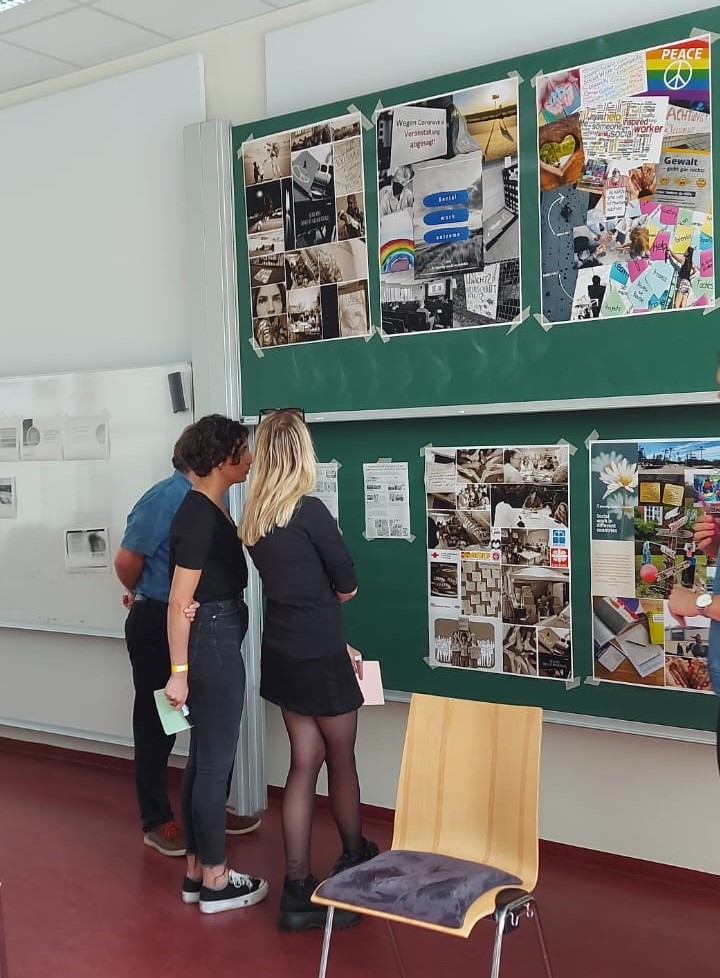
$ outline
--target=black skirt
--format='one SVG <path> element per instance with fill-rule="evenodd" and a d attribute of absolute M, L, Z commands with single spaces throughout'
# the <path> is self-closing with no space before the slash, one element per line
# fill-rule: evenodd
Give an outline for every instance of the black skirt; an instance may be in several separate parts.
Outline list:
<path fill-rule="evenodd" d="M 262 655 L 260 694 L 267 701 L 298 714 L 315 717 L 336 716 L 357 710 L 363 703 L 363 698 L 349 657 L 346 653 L 314 659 L 302 659 L 283 656 L 274 653 Z"/>

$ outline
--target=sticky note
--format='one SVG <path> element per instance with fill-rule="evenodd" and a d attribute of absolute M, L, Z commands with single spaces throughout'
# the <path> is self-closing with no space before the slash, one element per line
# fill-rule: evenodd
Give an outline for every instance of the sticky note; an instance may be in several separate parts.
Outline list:
<path fill-rule="evenodd" d="M 699 242 L 699 248 L 702 250 L 711 249 L 713 246 L 713 241 L 712 237 L 705 232 L 701 230 Z"/>
<path fill-rule="evenodd" d="M 692 307 L 703 307 L 709 305 L 709 300 L 707 295 L 704 293 L 699 296 L 699 298 L 692 303 Z"/>
<path fill-rule="evenodd" d="M 690 245 L 692 237 L 693 230 L 691 226 L 679 226 L 674 229 L 672 249 L 673 251 L 682 252 Z"/>
<path fill-rule="evenodd" d="M 627 284 L 629 277 L 628 271 L 624 264 L 616 261 L 612 266 L 610 272 L 610 280 L 618 282 L 622 288 Z"/>
<path fill-rule="evenodd" d="M 601 310 L 601 318 L 610 318 L 625 315 L 627 311 L 627 306 L 617 288 L 611 286 L 608 294 L 606 294 Z"/>
<path fill-rule="evenodd" d="M 707 214 L 701 226 L 701 232 L 710 237 L 711 237 L 713 233 L 713 229 L 712 214 Z"/>
<path fill-rule="evenodd" d="M 640 202 L 640 210 L 643 215 L 649 215 L 653 213 L 659 206 L 655 201 L 647 199 L 641 199 Z"/>
<path fill-rule="evenodd" d="M 655 261 L 664 261 L 665 257 L 665 252 L 670 243 L 670 231 L 666 230 L 660 230 L 656 236 L 653 242 L 651 250 L 651 258 Z"/>
<path fill-rule="evenodd" d="M 677 221 L 677 226 L 692 226 L 693 222 L 693 211 L 683 208 L 679 210 Z"/>
<path fill-rule="evenodd" d="M 648 261 L 645 259 L 634 259 L 629 261 L 627 265 L 630 281 L 633 282 L 648 268 Z"/>
<path fill-rule="evenodd" d="M 679 211 L 678 206 L 665 204 L 661 206 L 660 215 L 660 224 L 664 226 L 675 226 L 677 223 Z"/>
<path fill-rule="evenodd" d="M 702 277 L 707 278 L 712 277 L 714 273 L 714 253 L 712 249 L 701 251 L 699 264 L 700 274 Z"/>
<path fill-rule="evenodd" d="M 627 290 L 626 296 L 635 308 L 647 308 L 647 304 L 650 297 L 653 294 L 646 281 L 644 276 L 634 282 Z"/>

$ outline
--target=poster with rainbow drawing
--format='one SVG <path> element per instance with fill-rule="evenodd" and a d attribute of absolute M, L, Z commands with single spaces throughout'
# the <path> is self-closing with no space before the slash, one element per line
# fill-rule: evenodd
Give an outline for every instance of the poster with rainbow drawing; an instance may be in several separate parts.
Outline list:
<path fill-rule="evenodd" d="M 521 310 L 518 169 L 517 78 L 507 79 L 384 109 L 377 116 L 377 161 L 382 331 L 390 336 L 494 325 L 513 321 Z"/>

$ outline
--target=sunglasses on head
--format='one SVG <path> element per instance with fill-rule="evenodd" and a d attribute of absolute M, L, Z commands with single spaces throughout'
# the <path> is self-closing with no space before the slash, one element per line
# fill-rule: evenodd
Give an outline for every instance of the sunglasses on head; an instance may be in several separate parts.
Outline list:
<path fill-rule="evenodd" d="M 268 417 L 281 412 L 286 412 L 294 415 L 300 418 L 304 423 L 305 419 L 305 414 L 304 409 L 297 407 L 283 407 L 281 408 L 265 408 L 259 410 L 258 415 L 259 422 Z"/>

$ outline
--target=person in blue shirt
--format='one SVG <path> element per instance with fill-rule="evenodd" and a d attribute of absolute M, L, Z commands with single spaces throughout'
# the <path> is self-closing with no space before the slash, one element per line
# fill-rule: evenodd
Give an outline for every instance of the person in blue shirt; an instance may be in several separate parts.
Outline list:
<path fill-rule="evenodd" d="M 128 517 L 126 529 L 114 562 L 116 574 L 126 590 L 122 603 L 128 610 L 125 632 L 134 685 L 133 726 L 136 790 L 145 844 L 168 856 L 185 856 L 185 838 L 174 816 L 167 789 L 167 765 L 176 737 L 166 735 L 159 720 L 153 691 L 164 688 L 170 676 L 170 656 L 167 633 L 168 600 L 170 588 L 169 565 L 169 534 L 172 521 L 195 478 L 183 461 L 182 448 L 189 427 L 175 445 L 172 461 L 175 472 L 148 489 L 134 506 Z M 236 835 L 253 831 L 261 823 L 258 818 L 227 812 L 226 833 Z"/>

